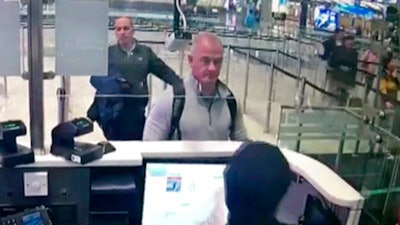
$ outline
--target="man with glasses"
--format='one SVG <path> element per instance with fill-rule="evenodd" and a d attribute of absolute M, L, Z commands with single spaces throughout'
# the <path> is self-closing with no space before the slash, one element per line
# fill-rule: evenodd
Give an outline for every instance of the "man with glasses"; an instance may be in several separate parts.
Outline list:
<path fill-rule="evenodd" d="M 119 87 L 112 91 L 114 95 L 130 95 L 121 97 L 117 101 L 113 98 L 96 97 L 94 102 L 88 112 L 88 117 L 98 122 L 108 140 L 141 140 L 145 122 L 145 109 L 147 105 L 149 97 L 147 79 L 149 72 L 155 75 L 165 82 L 173 86 L 174 91 L 183 89 L 183 85 L 182 81 L 171 68 L 167 65 L 148 47 L 139 43 L 134 37 L 134 27 L 132 21 L 126 17 L 120 17 L 115 20 L 114 26 L 117 43 L 109 47 L 109 53 L 108 66 L 109 68 L 108 77 L 96 78 L 94 79 L 103 79 L 102 85 L 94 85 L 99 83 L 91 80 L 93 86 L 97 89 L 97 93 L 110 93 L 111 84 L 125 84 L 125 89 L 117 85 L 114 86 Z M 119 107 L 114 107 L 117 103 L 118 102 Z M 105 88 L 108 90 L 102 92 Z"/>

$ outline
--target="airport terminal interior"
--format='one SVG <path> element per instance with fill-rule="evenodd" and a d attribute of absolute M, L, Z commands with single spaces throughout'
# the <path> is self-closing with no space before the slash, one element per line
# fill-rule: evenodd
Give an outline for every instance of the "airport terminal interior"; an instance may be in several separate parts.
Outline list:
<path fill-rule="evenodd" d="M 246 141 L 259 141 L 278 147 L 290 166 L 290 185 L 273 216 L 281 223 L 291 225 L 389 225 L 400 224 L 400 138 L 400 102 L 397 97 L 400 90 L 398 50 L 399 42 L 398 22 L 391 22 L 388 8 L 400 2 L 363 0 L 315 1 L 309 0 L 125 0 L 0 0 L 0 137 L 0 225 L 51 225 L 176 225 L 226 225 L 233 214 L 226 206 L 226 170 Z M 148 141 L 135 138 L 110 138 L 104 125 L 89 116 L 89 110 L 94 103 L 104 104 L 99 117 L 113 117 L 121 100 L 134 101 L 149 97 L 142 116 L 150 116 L 154 105 L 176 90 L 153 67 L 159 66 L 136 54 L 137 44 L 146 46 L 181 78 L 186 81 L 194 76 L 190 62 L 193 51 L 191 43 L 206 32 L 215 35 L 223 45 L 223 59 L 218 79 L 231 90 L 247 133 L 247 140 L 182 140 L 170 138 L 166 140 Z M 141 86 L 148 87 L 148 93 L 110 93 L 116 79 L 111 74 L 110 46 L 119 44 L 124 36 L 117 35 L 117 19 L 129 19 L 136 43 L 125 57 L 137 60 L 133 74 L 148 70 Z M 357 54 L 354 85 L 344 92 L 331 90 L 334 73 L 329 60 L 322 57 L 327 50 L 325 40 L 336 42 L 338 33 L 343 34 L 343 47 L 351 35 Z M 383 91 L 382 85 L 389 80 L 395 82 L 393 95 Z M 96 87 L 95 79 L 103 81 L 104 91 Z M 381 64 L 390 51 L 390 63 Z M 130 80 L 116 80 L 135 87 Z M 371 53 L 377 58 L 367 62 Z M 381 75 L 389 71 L 395 76 Z M 249 178 L 249 182 L 262 182 Z M 273 190 L 264 191 L 274 195 Z M 243 205 L 244 210 L 251 202 Z"/>

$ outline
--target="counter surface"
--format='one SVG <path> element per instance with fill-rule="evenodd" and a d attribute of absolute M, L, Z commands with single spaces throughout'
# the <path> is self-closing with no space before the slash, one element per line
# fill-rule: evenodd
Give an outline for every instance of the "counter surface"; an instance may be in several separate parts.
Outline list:
<path fill-rule="evenodd" d="M 325 198 L 333 203 L 353 209 L 359 209 L 363 207 L 364 200 L 362 196 L 338 175 L 328 167 L 318 161 L 307 156 L 287 149 L 281 149 L 289 163 L 292 170 L 305 179 L 321 193 Z M 162 142 L 112 142 L 117 149 L 130 149 L 141 152 L 143 159 L 158 159 L 175 157 L 176 158 L 186 158 L 203 157 L 207 158 L 216 157 L 227 157 L 232 156 L 235 151 L 240 147 L 241 142 L 229 142 L 207 141 L 197 142 L 199 141 L 187 141 L 183 142 L 179 141 L 164 141 Z"/>
<path fill-rule="evenodd" d="M 117 149 L 115 152 L 104 155 L 102 159 L 83 165 L 76 164 L 65 160 L 60 157 L 56 157 L 51 155 L 36 156 L 36 163 L 18 166 L 22 168 L 59 167 L 106 167 L 111 166 L 115 167 L 132 166 L 138 166 L 142 165 L 143 159 L 183 158 L 195 158 L 230 157 L 240 146 L 242 142 L 194 141 L 187 141 L 183 142 L 179 141 L 148 142 L 134 141 L 126 141 L 124 142 L 111 142 Z M 362 196 L 331 169 L 316 160 L 304 155 L 286 149 L 282 149 L 283 154 L 285 155 L 293 171 L 305 179 L 321 193 L 326 199 L 335 204 L 353 209 L 359 209 L 363 207 L 364 200 Z"/>

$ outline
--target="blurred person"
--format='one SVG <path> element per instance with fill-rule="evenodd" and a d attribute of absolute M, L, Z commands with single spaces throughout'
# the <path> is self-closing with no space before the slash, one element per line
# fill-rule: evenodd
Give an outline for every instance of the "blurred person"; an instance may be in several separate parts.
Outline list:
<path fill-rule="evenodd" d="M 191 74 L 185 78 L 184 82 L 185 90 L 185 95 L 176 97 L 168 90 L 163 94 L 161 98 L 155 101 L 151 108 L 147 118 L 144 131 L 143 140 L 149 140 L 153 141 L 160 140 L 247 140 L 247 136 L 243 121 L 243 114 L 239 105 L 236 101 L 233 94 L 226 85 L 219 80 L 219 76 L 222 65 L 224 48 L 218 37 L 211 33 L 205 32 L 200 32 L 193 41 L 191 52 L 188 56 L 188 61 L 191 68 Z"/>
<path fill-rule="evenodd" d="M 324 54 L 320 55 L 320 58 L 324 60 L 328 60 L 335 49 L 342 44 L 342 40 L 344 35 L 344 30 L 341 28 L 337 28 L 336 30 L 335 28 L 334 34 L 325 41 L 322 43 L 323 49 L 323 53 Z"/>
<path fill-rule="evenodd" d="M 110 98 L 96 97 L 88 111 L 88 117 L 94 121 L 97 121 L 105 136 L 109 140 L 141 140 L 142 138 L 145 121 L 145 109 L 147 105 L 149 97 L 147 78 L 150 73 L 155 75 L 165 82 L 172 85 L 175 91 L 183 89 L 183 85 L 182 81 L 171 68 L 167 65 L 153 52 L 151 48 L 141 44 L 138 40 L 134 38 L 134 29 L 133 22 L 128 17 L 120 17 L 115 20 L 114 26 L 117 43 L 109 47 L 108 51 L 109 55 L 108 62 L 108 77 L 92 77 L 91 82 L 96 89 L 98 94 L 106 93 L 112 95 L 131 95 L 128 97 L 114 97 Z"/>
<path fill-rule="evenodd" d="M 393 109 L 394 107 L 394 103 L 397 99 L 397 94 L 400 90 L 400 81 L 398 77 L 397 76 L 397 66 L 393 59 L 385 66 L 384 70 L 384 74 L 382 78 L 380 79 L 379 86 L 380 93 L 383 95 L 381 96 L 382 102 L 382 107 L 386 109 Z"/>
<path fill-rule="evenodd" d="M 379 61 L 380 65 L 380 71 L 377 71 L 381 73 L 379 74 L 385 75 L 388 65 L 390 64 L 393 59 L 394 58 L 393 53 L 391 48 L 387 48 L 382 54 Z"/>
<path fill-rule="evenodd" d="M 336 47 L 332 53 L 330 58 L 328 61 L 328 66 L 330 67 L 329 76 L 329 84 L 328 91 L 338 96 L 338 100 L 332 98 L 332 104 L 339 106 L 345 106 L 352 90 L 356 83 L 356 79 L 358 59 L 358 55 L 357 51 L 354 47 L 354 37 L 350 36 L 346 36 L 343 40 L 343 45 Z"/>
<path fill-rule="evenodd" d="M 369 92 L 373 88 L 373 84 L 375 76 L 377 75 L 378 69 L 379 57 L 377 53 L 377 50 L 378 46 L 374 45 L 371 48 L 366 51 L 365 52 L 361 59 L 362 63 L 361 67 L 364 72 L 364 79 L 366 86 L 366 99 L 364 100 L 367 100 Z"/>

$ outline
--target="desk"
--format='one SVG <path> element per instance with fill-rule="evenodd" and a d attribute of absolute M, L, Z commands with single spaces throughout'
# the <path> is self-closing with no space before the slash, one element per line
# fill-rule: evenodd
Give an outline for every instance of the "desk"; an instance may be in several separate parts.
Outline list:
<path fill-rule="evenodd" d="M 27 207 L 33 207 L 39 204 L 58 206 L 65 205 L 75 205 L 77 214 L 77 224 L 82 225 L 89 225 L 89 215 L 91 175 L 91 171 L 98 168 L 117 167 L 133 167 L 142 165 L 142 158 L 140 152 L 126 148 L 107 154 L 102 159 L 84 165 L 80 165 L 49 154 L 47 155 L 39 155 L 35 156 L 35 163 L 16 166 L 16 169 L 4 168 L 0 169 L 0 202 L 0 207 L 16 206 Z M 48 195 L 40 197 L 26 197 L 24 193 L 24 174 L 30 172 L 46 172 L 48 177 Z"/>
<path fill-rule="evenodd" d="M 312 158 L 290 150 L 284 149 L 281 150 L 287 159 L 293 172 L 301 176 L 313 185 L 328 200 L 335 204 L 353 209 L 360 209 L 363 205 L 363 200 L 361 195 L 334 172 L 323 164 Z M 240 146 L 242 142 L 221 142 L 213 141 L 191 142 L 167 141 L 162 142 L 112 142 L 118 151 L 126 149 L 133 149 L 128 152 L 140 151 L 143 159 L 161 158 L 195 158 L 230 157 Z"/>
<path fill-rule="evenodd" d="M 18 166 L 17 170 L 13 169 L 0 169 L 0 179 L 5 182 L 0 183 L 0 207 L 8 204 L 1 201 L 8 198 L 9 191 L 15 189 L 18 197 L 17 203 L 24 204 L 27 202 L 33 203 L 33 200 L 42 200 L 43 204 L 50 201 L 65 201 L 65 196 L 60 195 L 60 190 L 65 189 L 63 185 L 73 185 L 69 187 L 72 189 L 76 188 L 77 195 L 70 196 L 72 200 L 81 200 L 81 212 L 80 216 L 87 219 L 79 222 L 80 225 L 84 225 L 88 224 L 90 182 L 90 168 L 113 167 L 138 167 L 142 165 L 143 161 L 148 159 L 179 158 L 204 158 L 231 157 L 236 150 L 240 147 L 241 142 L 194 141 L 173 141 L 153 142 L 125 141 L 123 142 L 111 142 L 116 148 L 116 152 L 110 153 L 106 155 L 101 159 L 85 165 L 81 165 L 65 161 L 64 159 L 50 155 L 40 156 L 36 156 L 36 163 Z M 363 197 L 334 172 L 318 161 L 304 155 L 285 149 L 281 149 L 287 159 L 293 172 L 306 180 L 322 195 L 329 201 L 336 205 L 351 209 L 346 225 L 357 225 L 364 202 Z M 57 184 L 57 187 L 49 187 L 49 198 L 56 198 L 44 201 L 42 198 L 29 199 L 24 197 L 23 190 L 22 174 L 28 171 L 48 171 L 50 180 Z"/>
<path fill-rule="evenodd" d="M 338 175 L 325 165 L 314 159 L 293 151 L 285 149 L 280 149 L 288 161 L 293 172 L 306 180 L 322 195 L 329 201 L 336 205 L 350 209 L 349 218 L 346 224 L 357 224 L 364 204 L 364 198 Z M 141 152 L 143 159 L 158 159 L 175 157 L 176 158 L 195 158 L 230 157 L 240 146 L 242 142 L 231 142 L 203 141 L 199 142 L 195 141 L 165 141 L 161 142 L 111 142 L 118 150 L 127 149 L 134 149 Z"/>

